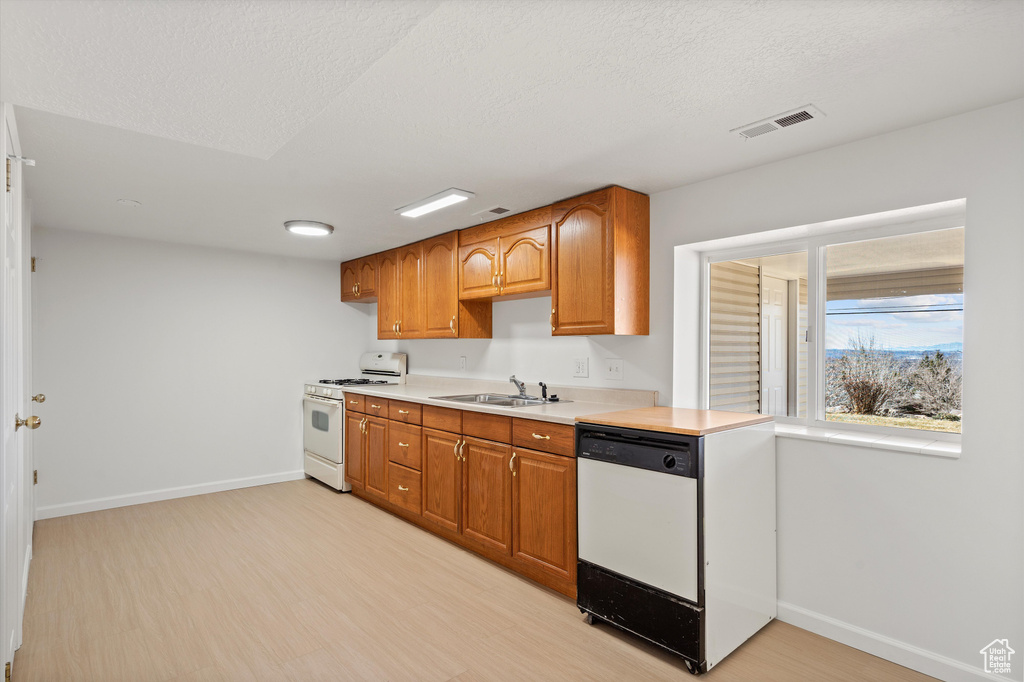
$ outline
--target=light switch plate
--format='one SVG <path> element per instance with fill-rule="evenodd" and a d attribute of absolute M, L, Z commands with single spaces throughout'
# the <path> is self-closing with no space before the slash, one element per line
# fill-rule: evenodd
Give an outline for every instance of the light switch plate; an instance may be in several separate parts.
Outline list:
<path fill-rule="evenodd" d="M 624 380 L 623 371 L 623 360 L 616 358 L 609 358 L 607 361 L 607 365 L 606 378 L 612 380 Z"/>

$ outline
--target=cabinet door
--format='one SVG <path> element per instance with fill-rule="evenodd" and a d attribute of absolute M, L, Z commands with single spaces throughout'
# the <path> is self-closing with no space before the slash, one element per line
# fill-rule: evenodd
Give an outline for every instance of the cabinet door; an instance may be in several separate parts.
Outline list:
<path fill-rule="evenodd" d="M 341 294 L 341 301 L 351 301 L 357 298 L 356 289 L 356 285 L 359 276 L 358 265 L 359 261 L 342 262 L 340 268 L 341 286 L 340 290 Z"/>
<path fill-rule="evenodd" d="M 397 326 L 399 318 L 399 279 L 398 256 L 397 250 L 392 250 L 378 255 L 377 268 L 378 274 L 377 287 L 378 309 L 378 339 L 398 339 Z"/>
<path fill-rule="evenodd" d="M 515 448 L 513 464 L 513 557 L 519 560 L 565 579 L 574 581 L 577 561 L 576 513 L 576 462 L 574 458 L 552 455 L 535 451 Z"/>
<path fill-rule="evenodd" d="M 510 556 L 512 527 L 511 508 L 511 485 L 512 479 L 510 465 L 511 446 L 467 437 L 465 447 L 461 449 L 464 458 L 463 467 L 463 536 L 491 550 Z"/>
<path fill-rule="evenodd" d="M 398 334 L 399 338 L 422 338 L 424 331 L 423 316 L 422 255 L 421 242 L 403 247 L 398 250 L 399 286 L 399 297 Z"/>
<path fill-rule="evenodd" d="M 453 532 L 458 532 L 462 497 L 462 469 L 459 448 L 462 441 L 459 435 L 428 429 L 423 429 L 422 466 L 423 517 Z"/>
<path fill-rule="evenodd" d="M 482 298 L 488 298 L 498 295 L 497 276 L 499 271 L 498 238 L 495 236 L 488 239 L 459 246 L 459 300 L 466 300 Z"/>
<path fill-rule="evenodd" d="M 376 417 L 368 417 L 365 427 L 366 453 L 365 490 L 386 498 L 388 493 L 387 484 L 388 459 L 387 444 L 387 420 Z"/>
<path fill-rule="evenodd" d="M 353 488 L 363 489 L 365 485 L 365 440 L 363 432 L 363 423 L 364 415 L 357 413 L 346 414 L 345 425 L 345 478 Z"/>
<path fill-rule="evenodd" d="M 423 285 L 424 336 L 430 338 L 458 338 L 458 232 L 453 232 L 425 241 L 422 246 Z"/>
<path fill-rule="evenodd" d="M 371 298 L 376 296 L 377 262 L 376 254 L 359 260 L 357 266 L 358 270 L 357 289 L 357 298 Z"/>
<path fill-rule="evenodd" d="M 555 273 L 552 291 L 552 317 L 553 335 L 614 334 L 614 248 L 608 190 L 558 203 L 552 208 L 555 219 L 553 226 Z"/>
<path fill-rule="evenodd" d="M 501 296 L 548 290 L 551 285 L 549 240 L 551 212 L 549 206 L 509 218 L 508 231 L 499 237 L 500 264 L 499 287 Z"/>

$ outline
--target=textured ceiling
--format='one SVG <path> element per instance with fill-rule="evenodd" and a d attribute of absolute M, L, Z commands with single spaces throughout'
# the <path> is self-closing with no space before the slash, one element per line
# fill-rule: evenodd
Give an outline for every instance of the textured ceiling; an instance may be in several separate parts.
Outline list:
<path fill-rule="evenodd" d="M 1018 0 L 691 0 L 686 2 L 566 0 L 508 2 L 449 0 L 438 3 L 350 2 L 83 2 L 96 13 L 65 13 L 70 3 L 2 1 L 2 96 L 15 105 L 24 153 L 39 162 L 26 173 L 37 225 L 331 259 L 357 256 L 474 223 L 473 213 L 499 204 L 520 211 L 610 183 L 653 192 L 1024 96 L 1024 4 Z M 812 102 L 827 117 L 747 141 L 728 130 Z M 477 198 L 416 220 L 395 216 L 394 209 L 452 186 L 474 191 Z M 338 228 L 331 239 L 305 241 L 284 232 L 281 223 L 292 218 L 322 219 Z M 101 29 L 134 38 L 114 53 L 95 34 Z M 281 47 L 284 34 L 303 37 L 304 50 Z M 136 35 L 139 25 L 161 25 L 160 35 Z M 115 204 L 121 197 L 143 202 L 137 209 Z M 155 58 L 146 47 L 150 39 L 161 46 Z M 48 32 L 61 36 L 32 43 Z M 94 27 L 82 36 L 79 23 Z"/>
<path fill-rule="evenodd" d="M 4 45 L 1 71 L 5 100 L 32 108 L 264 159 L 269 157 L 337 97 L 437 6 L 437 2 L 412 0 L 379 2 L 273 2 L 234 0 L 85 0 L 79 1 L 3 0 L 0 36 Z"/>

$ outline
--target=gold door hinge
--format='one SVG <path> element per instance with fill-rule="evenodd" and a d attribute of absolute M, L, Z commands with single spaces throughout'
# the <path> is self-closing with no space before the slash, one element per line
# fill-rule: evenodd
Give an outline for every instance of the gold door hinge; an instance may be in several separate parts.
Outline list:
<path fill-rule="evenodd" d="M 31 272 L 35 272 L 36 270 L 36 257 L 31 257 L 31 262 L 30 264 Z"/>
<path fill-rule="evenodd" d="M 5 682 L 11 682 L 11 663 L 7 662 L 5 665 Z"/>
<path fill-rule="evenodd" d="M 33 474 L 33 484 L 38 484 L 38 471 L 34 469 Z"/>

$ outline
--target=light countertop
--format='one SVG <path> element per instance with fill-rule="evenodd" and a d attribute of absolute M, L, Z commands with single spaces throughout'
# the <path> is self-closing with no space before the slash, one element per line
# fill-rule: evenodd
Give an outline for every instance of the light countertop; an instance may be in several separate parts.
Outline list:
<path fill-rule="evenodd" d="M 550 403 L 536 406 L 513 408 L 471 403 L 462 403 L 437 399 L 432 396 L 460 394 L 460 390 L 453 390 L 453 386 L 441 385 L 415 385 L 411 384 L 399 385 L 367 385 L 344 388 L 346 393 L 359 394 L 397 400 L 401 400 L 441 407 L 572 425 L 582 415 L 598 414 L 623 409 L 624 405 L 620 402 L 602 402 L 593 400 Z M 502 391 L 493 392 L 512 393 L 509 386 Z M 476 391 L 463 390 L 461 393 L 471 393 Z M 589 395 L 600 395 L 595 390 Z"/>
<path fill-rule="evenodd" d="M 666 407 L 645 407 L 635 409 L 621 410 L 604 413 L 581 414 L 575 421 L 595 424 L 698 436 L 764 423 L 773 421 L 771 416 L 720 411 L 690 409 Z"/>

